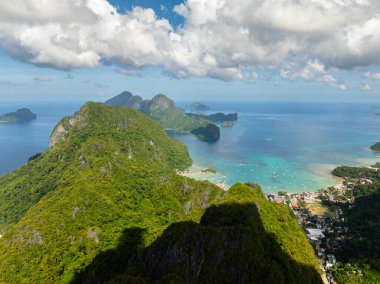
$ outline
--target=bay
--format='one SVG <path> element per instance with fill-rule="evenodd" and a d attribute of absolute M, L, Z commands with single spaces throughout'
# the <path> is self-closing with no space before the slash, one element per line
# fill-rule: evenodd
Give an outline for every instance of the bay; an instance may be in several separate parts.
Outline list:
<path fill-rule="evenodd" d="M 200 141 L 192 134 L 175 134 L 174 136 L 187 145 L 194 162 L 192 178 L 209 179 L 215 182 L 225 182 L 229 185 L 239 182 L 258 182 L 267 193 L 282 190 L 293 192 L 310 191 L 335 184 L 336 180 L 329 173 L 336 165 L 371 165 L 378 160 L 377 153 L 370 150 L 369 146 L 380 140 L 380 116 L 374 115 L 380 111 L 380 105 L 370 104 L 297 103 L 287 102 L 222 102 L 210 101 L 205 103 L 211 107 L 209 113 L 220 112 L 239 112 L 239 120 L 231 127 L 221 127 L 221 140 L 215 143 L 208 143 Z M 5 113 L 24 107 L 30 108 L 38 116 L 37 120 L 27 123 L 16 124 L 0 123 L 0 176 L 23 165 L 29 157 L 48 148 L 50 135 L 56 124 L 62 117 L 73 114 L 85 102 L 81 101 L 66 102 L 8 102 L 0 105 L 0 113 Z M 200 173 L 201 168 L 211 167 L 217 170 L 216 174 Z M 179 102 L 180 106 L 185 107 L 190 102 Z"/>

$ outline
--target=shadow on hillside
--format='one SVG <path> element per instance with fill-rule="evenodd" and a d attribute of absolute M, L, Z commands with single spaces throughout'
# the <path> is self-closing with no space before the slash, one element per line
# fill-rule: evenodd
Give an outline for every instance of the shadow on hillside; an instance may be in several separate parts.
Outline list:
<path fill-rule="evenodd" d="M 192 222 L 181 222 L 170 225 L 159 238 L 149 246 L 138 251 L 129 246 L 133 244 L 128 238 L 129 232 L 123 237 L 118 248 L 98 256 L 88 268 L 74 279 L 72 283 L 102 283 L 112 278 L 112 283 L 322 283 L 318 272 L 314 267 L 301 264 L 297 262 L 281 248 L 274 235 L 265 231 L 256 204 L 251 203 L 245 204 L 222 204 L 208 208 L 202 218 L 200 224 Z M 135 231 L 137 239 L 141 237 L 141 229 Z M 125 251 L 125 242 L 129 248 Z"/>
<path fill-rule="evenodd" d="M 341 260 L 345 262 L 362 263 L 370 264 L 371 268 L 375 269 L 380 273 L 380 217 L 379 219 L 380 211 L 380 193 L 376 193 L 358 197 L 355 201 L 355 205 L 351 210 L 347 212 L 348 219 L 349 233 L 352 238 L 347 241 L 343 247 L 339 250 L 337 254 Z"/>
<path fill-rule="evenodd" d="M 126 228 L 119 239 L 117 248 L 106 251 L 101 253 L 94 258 L 91 264 L 87 266 L 84 270 L 77 274 L 71 282 L 72 284 L 81 283 L 104 283 L 108 279 L 114 275 L 117 275 L 124 271 L 127 266 L 128 260 L 134 253 L 138 252 L 139 249 L 143 248 L 144 240 L 144 235 L 146 230 L 138 227 Z"/>

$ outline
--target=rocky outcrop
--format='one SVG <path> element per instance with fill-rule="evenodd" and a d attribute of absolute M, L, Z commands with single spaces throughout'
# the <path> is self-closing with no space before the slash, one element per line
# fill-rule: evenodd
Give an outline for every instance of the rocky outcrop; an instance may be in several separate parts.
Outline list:
<path fill-rule="evenodd" d="M 200 127 L 190 132 L 195 135 L 201 140 L 209 142 L 215 142 L 219 140 L 220 136 L 220 128 L 218 127 L 214 124 L 210 123 L 205 127 Z"/>
<path fill-rule="evenodd" d="M 77 123 L 79 127 L 83 127 L 86 126 L 82 123 L 80 123 L 81 121 L 81 113 L 77 113 L 73 115 L 73 116 L 65 118 L 59 122 L 53 131 L 51 135 L 49 146 L 51 148 L 55 146 L 60 140 L 63 140 L 65 135 L 70 127 L 76 125 Z"/>
<path fill-rule="evenodd" d="M 105 104 L 111 106 L 121 106 L 133 108 L 137 109 L 141 109 L 143 105 L 143 99 L 139 96 L 135 96 L 131 93 L 127 91 L 124 91 L 118 95 L 106 101 Z"/>
<path fill-rule="evenodd" d="M 157 121 L 166 129 L 174 130 L 175 132 L 186 133 L 194 133 L 200 140 L 212 142 L 217 141 L 220 137 L 220 128 L 212 123 L 209 127 L 210 120 L 204 117 L 192 117 L 184 113 L 184 111 L 177 107 L 173 100 L 162 94 L 158 94 L 149 100 L 143 100 L 141 97 L 132 95 L 130 92 L 124 92 L 105 102 L 108 105 L 114 105 L 128 107 L 137 109 L 146 114 Z"/>
<path fill-rule="evenodd" d="M 378 142 L 376 143 L 370 147 L 372 150 L 376 151 L 380 151 L 380 142 Z"/>

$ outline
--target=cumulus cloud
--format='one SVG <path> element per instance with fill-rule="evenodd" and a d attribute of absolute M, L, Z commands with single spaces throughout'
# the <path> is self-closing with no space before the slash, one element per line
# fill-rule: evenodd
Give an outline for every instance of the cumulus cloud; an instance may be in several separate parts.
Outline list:
<path fill-rule="evenodd" d="M 321 62 L 316 59 L 312 60 L 308 60 L 303 68 L 292 63 L 290 69 L 280 69 L 280 77 L 284 79 L 295 80 L 299 79 L 306 80 L 310 80 L 322 82 L 341 90 L 345 90 L 348 88 L 344 84 L 339 82 L 336 78 L 328 73 L 326 68 Z"/>
<path fill-rule="evenodd" d="M 205 76 L 226 80 L 253 80 L 259 77 L 255 69 L 279 68 L 281 77 L 291 80 L 299 79 L 320 81 L 343 90 L 346 86 L 332 75 L 331 70 L 380 65 L 380 3 L 376 0 L 189 0 L 173 8 L 174 12 L 184 17 L 184 24 L 175 30 L 166 19 L 157 17 L 153 10 L 136 7 L 124 14 L 118 13 L 116 8 L 105 0 L 14 0 L 0 2 L 0 47 L 14 57 L 33 64 L 61 69 L 69 69 L 81 67 L 95 67 L 101 64 L 117 64 L 121 70 L 138 70 L 147 66 L 162 66 L 167 75 L 179 78 L 185 78 L 191 76 Z"/>

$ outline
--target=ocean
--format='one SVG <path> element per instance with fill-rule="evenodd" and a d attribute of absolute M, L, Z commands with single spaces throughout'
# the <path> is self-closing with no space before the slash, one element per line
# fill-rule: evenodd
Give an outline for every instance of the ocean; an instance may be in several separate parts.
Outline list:
<path fill-rule="evenodd" d="M 293 192 L 311 191 L 333 185 L 338 181 L 330 173 L 332 169 L 338 165 L 371 165 L 377 161 L 377 154 L 369 149 L 372 144 L 380 140 L 380 116 L 374 114 L 379 113 L 380 105 L 368 104 L 297 103 L 281 102 L 206 102 L 213 112 L 219 111 L 226 112 L 238 112 L 239 120 L 231 127 L 221 128 L 221 139 L 215 143 L 209 143 L 201 142 L 192 135 L 174 135 L 180 140 L 187 145 L 195 164 L 190 175 L 196 178 L 205 178 L 217 182 L 225 182 L 230 186 L 237 182 L 255 182 L 260 184 L 265 192 L 287 191 Z M 210 167 L 217 170 L 218 174 L 208 174 L 200 173 L 200 168 Z"/>
<path fill-rule="evenodd" d="M 0 114 L 12 112 L 24 107 L 28 108 L 37 115 L 37 119 L 33 121 L 25 123 L 0 123 L 0 176 L 20 167 L 27 162 L 28 158 L 47 149 L 49 145 L 50 135 L 56 124 L 65 116 L 70 115 L 77 111 L 83 103 L 82 101 L 66 102 L 19 102 L 4 102 L 0 104 Z"/>
<path fill-rule="evenodd" d="M 215 143 L 202 142 L 190 134 L 176 134 L 175 137 L 187 145 L 194 162 L 190 176 L 200 179 L 209 179 L 215 182 L 225 182 L 229 185 L 239 182 L 258 182 L 266 192 L 286 191 L 292 192 L 311 191 L 332 185 L 337 182 L 329 173 L 337 165 L 370 165 L 379 160 L 377 154 L 369 149 L 370 145 L 380 140 L 380 116 L 376 115 L 380 110 L 380 105 L 368 104 L 297 103 L 283 102 L 211 102 L 204 102 L 211 108 L 210 113 L 219 112 L 238 112 L 239 120 L 231 127 L 221 127 L 221 139 Z M 79 109 L 83 102 L 73 102 L 16 102 L 0 104 L 0 114 L 24 107 L 30 108 L 38 116 L 37 120 L 28 123 L 16 124 L 0 123 L 0 176 L 23 165 L 29 157 L 48 148 L 50 134 L 57 122 L 64 116 L 72 114 Z M 200 173 L 201 168 L 210 167 L 218 171 L 215 175 Z M 186 107 L 186 103 L 180 101 L 179 106 Z"/>

